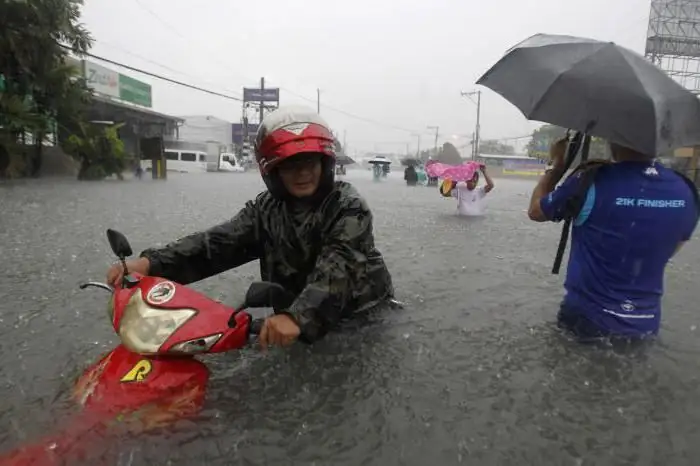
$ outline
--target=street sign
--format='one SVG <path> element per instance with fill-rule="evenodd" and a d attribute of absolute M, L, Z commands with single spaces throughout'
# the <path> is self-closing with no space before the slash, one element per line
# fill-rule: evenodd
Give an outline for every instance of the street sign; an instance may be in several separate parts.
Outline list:
<path fill-rule="evenodd" d="M 243 144 L 244 140 L 244 129 L 242 123 L 232 123 L 232 142 L 237 145 Z M 250 141 L 254 140 L 258 127 L 258 123 L 251 124 L 250 122 L 248 125 L 248 137 Z"/>
<path fill-rule="evenodd" d="M 247 88 L 243 88 L 243 96 L 244 102 L 279 102 L 279 88 L 269 88 L 261 89 Z"/>

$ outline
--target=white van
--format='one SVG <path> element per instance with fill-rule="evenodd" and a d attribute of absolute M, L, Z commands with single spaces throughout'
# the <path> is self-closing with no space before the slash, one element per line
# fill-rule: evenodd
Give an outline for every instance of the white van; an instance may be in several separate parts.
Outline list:
<path fill-rule="evenodd" d="M 219 171 L 234 172 L 244 172 L 246 171 L 235 154 L 231 153 L 220 153 L 219 167 Z"/>
<path fill-rule="evenodd" d="M 189 172 L 207 172 L 207 156 L 206 152 L 189 150 L 182 150 L 166 149 L 164 152 L 168 171 Z M 151 171 L 151 160 L 142 160 L 141 165 L 144 171 Z"/>

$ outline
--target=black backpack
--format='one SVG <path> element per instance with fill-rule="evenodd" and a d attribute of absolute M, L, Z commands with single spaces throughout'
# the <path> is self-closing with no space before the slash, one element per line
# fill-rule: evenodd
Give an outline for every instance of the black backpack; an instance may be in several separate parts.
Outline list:
<path fill-rule="evenodd" d="M 599 159 L 593 159 L 582 163 L 569 175 L 569 177 L 580 176 L 581 178 L 576 191 L 566 202 L 562 219 L 564 223 L 555 259 L 552 270 L 552 274 L 558 274 L 560 269 L 570 232 L 572 223 L 578 216 L 585 202 L 589 188 L 593 185 L 596 175 L 601 168 L 612 163 L 610 161 Z M 697 214 L 696 223 L 700 220 L 700 195 L 696 186 L 693 181 L 680 172 L 673 170 L 689 187 L 693 196 Z"/>

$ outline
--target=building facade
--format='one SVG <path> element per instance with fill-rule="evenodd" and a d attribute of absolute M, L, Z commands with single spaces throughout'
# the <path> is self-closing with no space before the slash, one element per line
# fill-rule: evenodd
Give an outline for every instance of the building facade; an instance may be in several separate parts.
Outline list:
<path fill-rule="evenodd" d="M 233 152 L 233 144 L 232 123 L 228 121 L 209 115 L 190 115 L 181 117 L 185 122 L 179 127 L 176 139 L 183 142 L 199 144 L 203 144 L 215 142 L 222 146 L 222 152 Z"/>

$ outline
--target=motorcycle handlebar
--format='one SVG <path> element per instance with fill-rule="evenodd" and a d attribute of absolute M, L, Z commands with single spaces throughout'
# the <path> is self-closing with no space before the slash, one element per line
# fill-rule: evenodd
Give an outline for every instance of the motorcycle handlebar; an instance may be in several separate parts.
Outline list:
<path fill-rule="evenodd" d="M 114 290 L 110 285 L 100 282 L 88 282 L 79 285 L 79 288 L 82 290 L 90 287 L 94 287 L 102 289 L 112 293 L 114 292 Z"/>
<path fill-rule="evenodd" d="M 265 320 L 264 318 L 260 318 L 258 319 L 252 319 L 249 325 L 249 331 L 250 335 L 259 335 L 263 327 Z"/>

